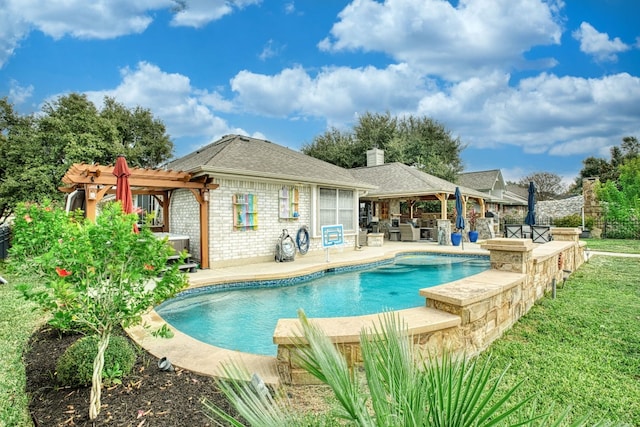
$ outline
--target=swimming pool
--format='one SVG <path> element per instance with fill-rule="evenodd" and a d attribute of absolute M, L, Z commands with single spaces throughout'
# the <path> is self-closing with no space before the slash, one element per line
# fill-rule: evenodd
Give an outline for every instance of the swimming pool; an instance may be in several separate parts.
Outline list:
<path fill-rule="evenodd" d="M 421 306 L 425 304 L 424 298 L 419 296 L 419 289 L 438 285 L 476 274 L 489 268 L 488 257 L 421 254 L 398 255 L 391 261 L 322 272 L 310 276 L 274 281 L 240 283 L 223 286 L 218 285 L 187 291 L 155 308 L 157 312 L 169 325 L 194 338 L 218 347 L 245 352 L 272 356 L 276 354 L 277 348 L 271 340 L 278 318 L 297 318 L 297 312 L 301 307 L 309 317 L 331 317 L 354 316 Z"/>

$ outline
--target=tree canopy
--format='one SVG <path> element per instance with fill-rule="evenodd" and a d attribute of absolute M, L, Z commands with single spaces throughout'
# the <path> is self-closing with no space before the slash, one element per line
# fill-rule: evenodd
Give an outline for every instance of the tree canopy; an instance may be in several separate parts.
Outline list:
<path fill-rule="evenodd" d="M 636 137 L 632 136 L 627 136 L 622 138 L 622 143 L 618 146 L 613 146 L 610 150 L 610 160 L 591 156 L 583 160 L 583 167 L 572 188 L 572 192 L 578 192 L 582 187 L 582 179 L 589 178 L 597 177 L 603 183 L 610 181 L 617 181 L 620 175 L 620 171 L 619 167 L 628 161 L 640 157 L 640 143 Z"/>
<path fill-rule="evenodd" d="M 17 113 L 5 97 L 0 100 L 0 225 L 9 217 L 18 203 L 30 201 L 37 202 L 47 199 L 59 199 L 63 196 L 58 189 L 64 174 L 72 163 L 86 163 L 113 164 L 118 155 L 125 155 L 131 167 L 154 167 L 170 159 L 173 151 L 173 144 L 162 122 L 154 117 L 150 111 L 139 107 L 129 109 L 110 98 L 106 97 L 101 111 L 84 95 L 72 93 L 45 104 L 40 114 L 23 116 Z"/>
<path fill-rule="evenodd" d="M 625 221 L 630 219 L 636 222 L 640 217 L 640 156 L 630 159 L 626 161 L 618 167 L 619 176 L 617 181 L 608 181 L 600 184 L 596 188 L 598 199 L 603 203 L 605 218 L 610 220 L 619 221 Z"/>
<path fill-rule="evenodd" d="M 373 147 L 385 150 L 385 162 L 399 162 L 416 167 L 425 172 L 454 182 L 463 168 L 460 153 L 464 147 L 458 138 L 454 138 L 444 126 L 431 118 L 423 117 L 392 117 L 389 113 L 383 114 L 366 113 L 359 118 L 352 131 L 343 131 L 333 128 L 314 138 L 312 142 L 303 146 L 301 151 L 305 154 L 345 168 L 350 168 L 366 166 L 366 152 Z"/>
<path fill-rule="evenodd" d="M 536 191 L 536 197 L 538 201 L 553 200 L 566 191 L 565 187 L 560 176 L 550 172 L 536 172 L 520 179 L 517 185 L 524 187 L 528 187 L 529 183 L 533 181 Z"/>

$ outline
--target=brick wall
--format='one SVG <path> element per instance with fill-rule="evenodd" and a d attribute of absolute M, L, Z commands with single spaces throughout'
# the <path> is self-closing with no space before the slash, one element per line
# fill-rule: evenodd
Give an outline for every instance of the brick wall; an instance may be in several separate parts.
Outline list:
<path fill-rule="evenodd" d="M 209 236 L 210 240 L 209 255 L 211 267 L 247 264 L 259 261 L 274 260 L 275 248 L 283 229 L 287 229 L 294 241 L 299 227 L 306 225 L 311 233 L 309 253 L 323 250 L 320 236 L 314 236 L 311 225 L 311 212 L 312 188 L 308 185 L 295 186 L 299 192 L 298 219 L 279 219 L 279 194 L 282 184 L 265 182 L 258 182 L 230 179 L 218 179 L 214 182 L 219 185 L 218 189 L 210 191 Z M 190 235 L 190 250 L 194 258 L 198 258 L 200 253 L 199 240 L 199 206 L 191 192 L 187 190 L 174 191 L 171 201 L 170 224 L 170 232 Z M 238 193 L 257 195 L 258 229 L 235 229 L 233 225 L 233 196 Z M 345 247 L 355 245 L 355 235 L 345 236 Z"/>

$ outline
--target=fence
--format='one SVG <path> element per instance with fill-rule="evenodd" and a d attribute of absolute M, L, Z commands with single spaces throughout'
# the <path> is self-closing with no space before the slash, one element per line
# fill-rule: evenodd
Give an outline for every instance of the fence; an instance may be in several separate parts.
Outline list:
<path fill-rule="evenodd" d="M 591 220 L 593 224 L 592 228 L 598 228 L 602 231 L 601 238 L 618 239 L 640 239 L 640 219 L 631 219 L 614 221 L 601 219 Z M 501 219 L 501 230 L 504 230 L 504 224 L 524 224 L 525 217 L 512 217 L 506 217 Z M 548 217 L 544 217 L 540 218 L 536 217 L 536 225 L 545 225 L 554 226 L 554 218 Z M 581 227 L 581 224 L 576 224 L 575 227 Z"/>
<path fill-rule="evenodd" d="M 10 240 L 10 227 L 6 226 L 0 226 L 0 259 L 6 259 L 8 256 L 8 252 Z"/>

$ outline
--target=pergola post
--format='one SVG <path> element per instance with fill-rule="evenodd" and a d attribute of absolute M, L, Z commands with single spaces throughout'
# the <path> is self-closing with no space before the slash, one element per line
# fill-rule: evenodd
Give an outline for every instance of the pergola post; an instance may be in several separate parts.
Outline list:
<path fill-rule="evenodd" d="M 199 204 L 200 228 L 200 243 L 201 251 L 200 268 L 209 268 L 209 189 L 190 189 Z"/>
<path fill-rule="evenodd" d="M 441 214 L 441 218 L 439 219 L 447 219 L 447 205 L 448 195 L 445 193 L 437 193 L 435 195 L 438 200 L 440 200 L 441 204 L 441 210 L 440 208 Z"/>

